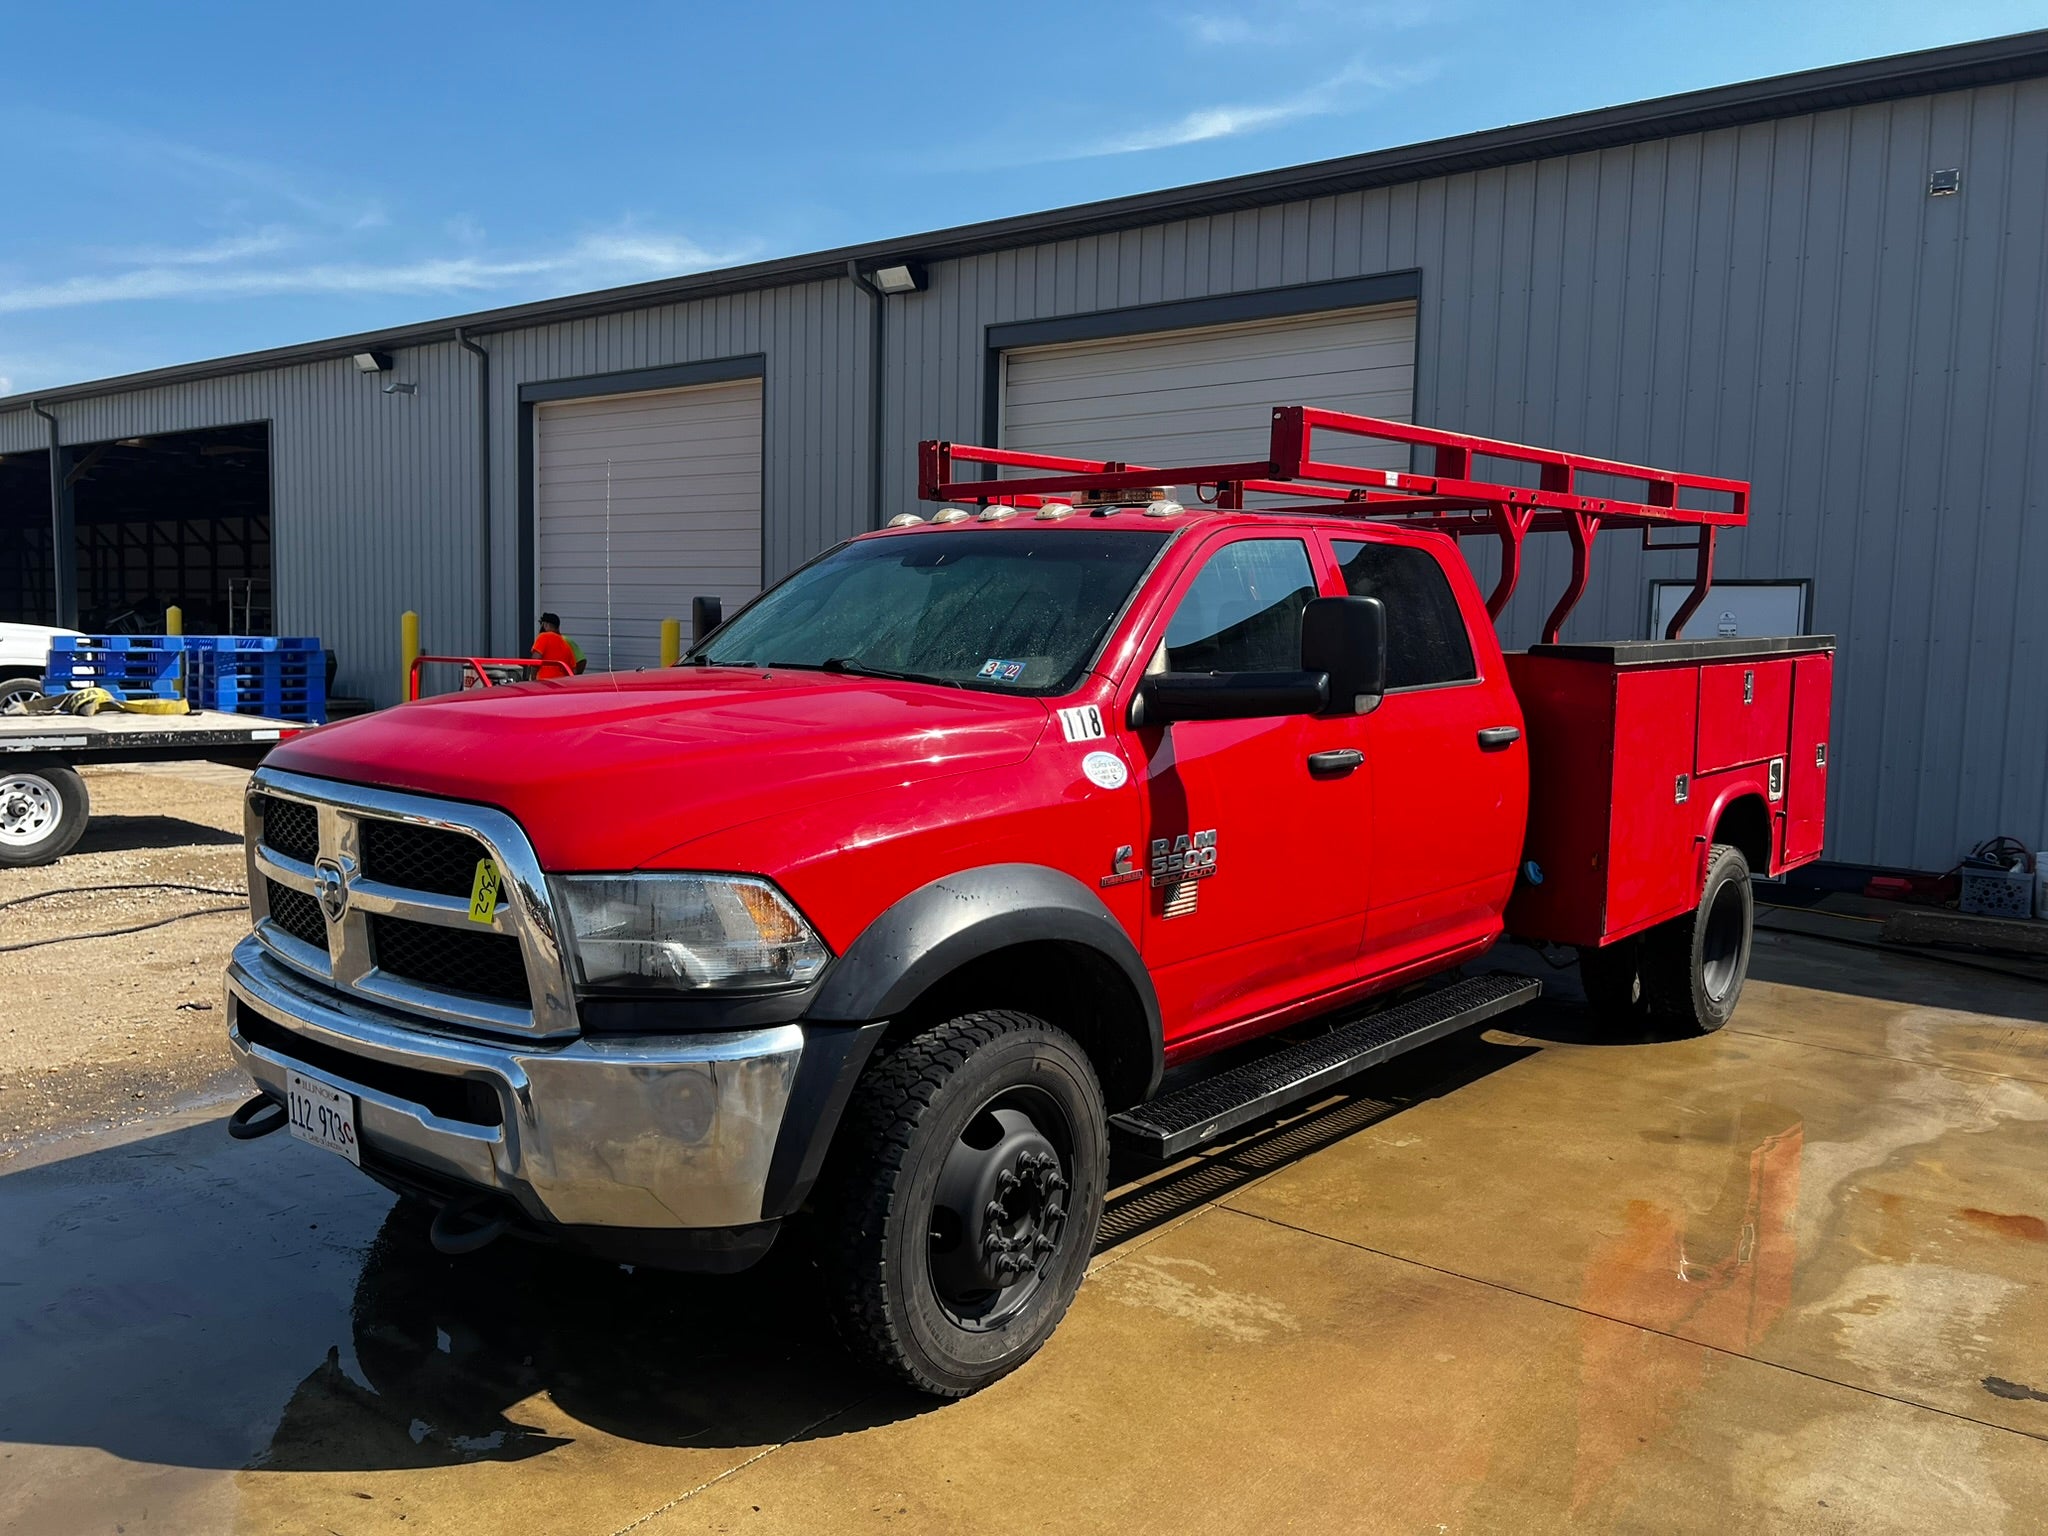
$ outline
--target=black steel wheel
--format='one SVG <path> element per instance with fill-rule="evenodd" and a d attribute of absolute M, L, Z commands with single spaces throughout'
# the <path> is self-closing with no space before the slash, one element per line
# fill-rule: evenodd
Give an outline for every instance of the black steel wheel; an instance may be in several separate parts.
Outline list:
<path fill-rule="evenodd" d="M 1737 847 L 1718 844 L 1713 847 L 1699 903 L 1694 912 L 1653 929 L 1645 938 L 1642 967 L 1643 990 L 1653 1019 L 1668 1027 L 1698 1034 L 1720 1029 L 1734 1013 L 1745 981 L 1751 956 L 1754 906 L 1747 860 Z"/>
<path fill-rule="evenodd" d="M 1107 1165 L 1106 1120 L 1099 1085 L 1086 1055 L 1072 1038 L 1037 1017 L 1016 1012 L 981 1012 L 949 1020 L 888 1051 L 864 1075 L 850 1103 L 817 1204 L 825 1230 L 820 1252 L 842 1337 L 856 1356 L 923 1391 L 946 1397 L 964 1396 L 1012 1371 L 1037 1351 L 1061 1320 L 1084 1274 L 1102 1207 Z"/>

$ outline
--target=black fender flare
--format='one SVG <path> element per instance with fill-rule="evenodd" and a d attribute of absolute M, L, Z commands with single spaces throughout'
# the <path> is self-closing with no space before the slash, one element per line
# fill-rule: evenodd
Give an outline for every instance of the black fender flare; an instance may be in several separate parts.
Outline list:
<path fill-rule="evenodd" d="M 979 957 L 1016 944 L 1053 941 L 1081 944 L 1113 963 L 1129 983 L 1144 1012 L 1154 1057 L 1153 1086 L 1163 1068 L 1163 1039 L 1157 994 L 1134 944 L 1097 895 L 1070 874 L 1041 865 L 1014 863 L 978 867 L 941 877 L 907 894 L 873 920 L 828 972 L 806 1015 L 807 1019 L 853 1022 L 893 1018 L 942 977 Z"/>
<path fill-rule="evenodd" d="M 802 1204 L 819 1172 L 854 1084 L 890 1021 L 936 983 L 966 963 L 1018 944 L 1053 941 L 1081 944 L 1109 963 L 1127 980 L 1143 1012 L 1150 1059 L 1144 1098 L 1155 1092 L 1164 1069 L 1163 1030 L 1156 990 L 1131 939 L 1093 891 L 1068 874 L 1043 866 L 1018 863 L 976 867 L 942 877 L 912 891 L 877 916 L 827 971 L 801 1019 L 807 1038 L 764 1190 L 763 1217 L 782 1216 Z"/>

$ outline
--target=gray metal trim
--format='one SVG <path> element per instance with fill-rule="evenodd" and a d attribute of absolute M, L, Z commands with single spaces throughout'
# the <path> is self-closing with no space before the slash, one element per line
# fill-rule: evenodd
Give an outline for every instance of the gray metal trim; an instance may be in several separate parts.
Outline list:
<path fill-rule="evenodd" d="M 1000 350 L 1136 336 L 1323 313 L 1419 300 L 1423 273 L 1417 268 L 1355 277 L 1225 293 L 1196 298 L 1137 305 L 1034 320 L 992 324 L 985 328 L 986 346 Z"/>
<path fill-rule="evenodd" d="M 521 403 L 555 402 L 670 390 L 754 378 L 766 378 L 767 358 L 763 352 L 666 366 L 565 379 L 521 383 L 517 396 Z"/>
<path fill-rule="evenodd" d="M 1723 127 L 2048 75 L 2048 29 L 1772 77 L 1354 156 L 651 282 L 159 369 L 38 392 L 38 398 L 53 403 L 349 356 L 362 349 L 393 349 L 451 341 L 458 327 L 474 335 L 842 276 L 849 260 L 865 265 L 912 256 L 933 261 L 1401 183 Z M 27 395 L 0 398 L 0 412 L 27 409 Z"/>

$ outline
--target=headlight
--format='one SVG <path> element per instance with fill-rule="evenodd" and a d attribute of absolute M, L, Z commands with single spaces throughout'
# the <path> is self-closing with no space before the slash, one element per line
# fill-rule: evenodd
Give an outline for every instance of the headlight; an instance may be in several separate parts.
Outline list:
<path fill-rule="evenodd" d="M 559 906 L 566 917 L 578 986 L 595 989 L 699 991 L 756 990 L 801 985 L 815 978 L 830 958 L 829 951 L 797 910 L 768 882 L 750 877 L 697 874 L 650 874 L 646 875 L 558 877 L 554 882 Z"/>

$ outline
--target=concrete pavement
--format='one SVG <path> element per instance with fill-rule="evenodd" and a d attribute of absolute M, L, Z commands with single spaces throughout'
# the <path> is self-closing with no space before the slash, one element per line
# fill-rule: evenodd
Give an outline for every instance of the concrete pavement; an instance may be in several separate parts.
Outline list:
<path fill-rule="evenodd" d="M 1591 1035 L 1569 985 L 1501 1030 L 1451 1040 L 1362 1080 L 1360 1093 L 1114 1192 L 1103 1251 L 1067 1322 L 1036 1362 L 974 1399 L 942 1407 L 860 1378 L 819 1325 L 800 1253 L 780 1251 L 756 1274 L 718 1281 L 623 1270 L 507 1243 L 460 1262 L 437 1257 L 386 1196 L 336 1160 L 281 1140 L 234 1146 L 211 1111 L 0 1176 L 0 1531 L 128 1531 L 1049 1531 L 2032 1530 L 2048 1505 L 2048 993 L 2030 982 L 1766 935 L 1737 1021 L 1709 1040 L 1620 1042 Z"/>

